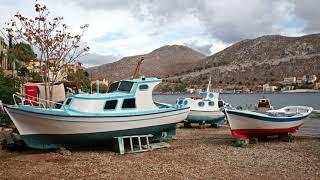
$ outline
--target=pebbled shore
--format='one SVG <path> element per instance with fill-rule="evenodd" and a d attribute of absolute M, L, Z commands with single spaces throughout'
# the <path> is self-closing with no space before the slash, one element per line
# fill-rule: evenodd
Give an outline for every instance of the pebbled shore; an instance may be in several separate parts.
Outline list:
<path fill-rule="evenodd" d="M 52 151 L 41 151 L 28 149 L 16 151 L 0 150 L 0 179 L 96 179 L 100 178 L 109 179 L 215 179 L 320 179 L 320 138 L 312 137 L 296 137 L 295 142 L 291 143 L 274 140 L 261 141 L 257 144 L 251 144 L 246 148 L 234 147 L 232 141 L 233 139 L 227 127 L 199 129 L 197 127 L 190 129 L 182 128 L 177 130 L 177 135 L 174 141 L 169 142 L 171 147 L 138 154 L 134 154 L 118 155 L 111 151 L 105 148 L 77 149 L 71 149 L 72 156 L 64 156 Z"/>

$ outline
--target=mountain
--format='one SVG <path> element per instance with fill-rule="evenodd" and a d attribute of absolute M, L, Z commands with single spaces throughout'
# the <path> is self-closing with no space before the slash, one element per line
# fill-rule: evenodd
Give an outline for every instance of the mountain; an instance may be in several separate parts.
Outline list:
<path fill-rule="evenodd" d="M 203 62 L 196 67 L 192 69 L 185 71 L 178 76 L 171 77 L 168 79 L 179 79 L 195 85 L 204 84 L 204 81 L 208 79 L 208 74 L 211 73 L 213 80 L 215 86 L 238 85 L 254 85 L 262 83 L 271 83 L 283 80 L 284 77 L 293 76 L 301 76 L 311 74 L 320 75 L 320 34 L 313 34 L 299 37 L 288 37 L 277 35 L 272 35 L 264 36 L 254 39 L 243 40 L 213 55 L 206 57 Z"/>
<path fill-rule="evenodd" d="M 162 78 L 172 76 L 183 71 L 184 70 L 192 68 L 203 61 L 205 57 L 204 55 L 185 46 L 177 45 L 168 45 L 157 49 L 147 54 L 139 55 L 135 56 L 125 57 L 115 62 L 87 69 L 88 72 L 91 73 L 93 78 L 105 78 L 109 80 L 118 80 L 128 78 L 132 76 L 138 61 L 144 56 L 144 60 L 142 66 L 142 74 L 146 76 L 154 76 Z"/>

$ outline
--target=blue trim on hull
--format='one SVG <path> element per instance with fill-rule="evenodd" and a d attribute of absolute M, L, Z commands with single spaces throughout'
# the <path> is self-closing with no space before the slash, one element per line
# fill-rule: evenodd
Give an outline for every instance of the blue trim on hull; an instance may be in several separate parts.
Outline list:
<path fill-rule="evenodd" d="M 114 140 L 114 137 L 126 136 L 135 135 L 152 134 L 155 136 L 150 140 L 156 140 L 160 141 L 169 140 L 176 135 L 176 124 L 168 124 L 164 125 L 155 126 L 140 128 L 116 131 L 104 132 L 91 133 L 81 134 L 53 134 L 55 135 L 49 134 L 27 135 L 21 136 L 24 141 L 28 147 L 39 149 L 56 149 L 62 147 L 79 147 L 92 146 L 105 145 L 110 141 Z M 167 137 L 163 138 L 161 135 L 162 132 L 167 132 Z"/>
<path fill-rule="evenodd" d="M 178 111 L 188 109 L 190 109 L 190 107 L 186 107 L 176 108 L 174 107 L 159 109 L 148 111 L 142 112 L 144 111 L 139 112 L 121 113 L 85 113 L 76 115 L 68 114 L 68 112 L 72 112 L 73 110 L 71 111 L 67 110 L 67 111 L 59 109 L 52 109 L 47 110 L 39 108 L 34 108 L 22 105 L 18 107 L 11 106 L 7 106 L 6 108 L 11 109 L 37 114 L 44 115 L 48 115 L 64 117 L 93 117 L 97 118 L 106 117 L 124 117 L 141 116 L 157 114 Z"/>
<path fill-rule="evenodd" d="M 230 110 L 226 109 L 227 114 L 231 114 L 240 116 L 248 118 L 250 118 L 258 120 L 274 122 L 287 122 L 298 121 L 303 119 L 307 117 L 310 114 L 301 116 L 284 117 L 270 116 L 265 114 L 253 112 L 248 111 L 244 111 Z"/>
<path fill-rule="evenodd" d="M 70 120 L 60 119 L 56 119 L 57 117 L 52 116 L 53 118 L 37 116 L 39 115 L 35 114 L 37 115 L 33 115 L 33 117 L 42 118 L 46 118 L 44 119 L 55 121 L 59 121 L 75 123 L 79 122 L 92 123 L 110 123 L 115 122 L 119 123 L 124 122 L 130 122 L 139 121 L 152 120 L 160 118 L 169 117 L 178 115 L 187 113 L 185 112 L 180 112 L 182 113 L 178 113 L 162 116 L 151 118 L 145 118 L 133 120 L 119 120 L 115 121 L 107 120 L 93 120 L 97 118 L 95 117 L 85 117 L 89 119 L 83 120 Z M 23 115 L 23 114 L 19 112 L 15 112 L 15 114 L 18 114 Z M 103 118 L 107 118 L 109 117 L 105 117 Z M 150 115 L 152 115 L 151 113 Z M 120 116 L 119 118 L 121 118 Z"/>
<path fill-rule="evenodd" d="M 224 115 L 220 116 L 202 116 L 188 115 L 186 119 L 188 121 L 186 122 L 193 123 L 200 123 L 204 121 L 205 123 L 210 124 L 216 124 L 220 125 L 224 124 L 224 117 L 225 117 Z"/>

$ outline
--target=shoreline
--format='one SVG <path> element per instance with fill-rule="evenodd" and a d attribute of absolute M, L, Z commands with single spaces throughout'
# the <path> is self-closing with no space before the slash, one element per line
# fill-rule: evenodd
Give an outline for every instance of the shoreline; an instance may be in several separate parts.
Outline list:
<path fill-rule="evenodd" d="M 244 93 L 230 93 L 222 92 L 219 94 L 247 94 L 245 95 L 250 94 L 316 94 L 320 93 L 320 91 L 288 91 L 284 92 L 260 92 Z M 183 94 L 188 95 L 192 95 L 196 93 L 179 92 L 154 92 L 153 95 L 179 95 Z"/>
<path fill-rule="evenodd" d="M 173 179 L 320 179 L 320 137 L 296 136 L 295 142 L 291 143 L 277 140 L 266 140 L 251 144 L 246 148 L 235 147 L 232 142 L 233 138 L 228 127 L 212 128 L 201 129 L 196 126 L 193 128 L 178 128 L 176 137 L 168 143 L 172 146 L 143 153 L 119 155 L 103 147 L 95 148 L 70 149 L 73 155 L 69 156 L 64 156 L 59 154 L 54 151 L 42 151 L 29 149 L 16 151 L 0 150 L 0 176 L 4 179 L 20 179 L 23 173 L 23 178 L 32 179 L 44 178 L 45 179 L 60 178 L 68 179 L 72 178 L 83 179 L 95 179 L 99 178 L 110 179 L 139 179 L 143 178 L 162 179 L 166 178 Z"/>

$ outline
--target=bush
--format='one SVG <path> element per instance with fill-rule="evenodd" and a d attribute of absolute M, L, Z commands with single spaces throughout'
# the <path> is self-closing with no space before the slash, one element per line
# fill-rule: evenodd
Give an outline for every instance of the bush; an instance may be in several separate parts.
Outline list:
<path fill-rule="evenodd" d="M 19 88 L 17 84 L 15 83 L 16 81 L 17 80 L 9 76 L 4 76 L 0 71 L 0 99 L 3 103 L 8 104 L 13 104 L 13 100 L 12 95 L 17 92 L 17 91 Z M 6 115 L 1 114 L 0 117 L 0 126 L 6 126 L 10 125 L 11 122 L 8 116 Z"/>
<path fill-rule="evenodd" d="M 16 84 L 16 79 L 13 78 L 9 76 L 4 76 L 1 72 L 0 74 L 0 101 L 1 99 L 3 103 L 9 104 L 13 104 L 13 102 L 12 95 L 17 92 L 18 88 L 19 90 L 18 84 Z"/>

